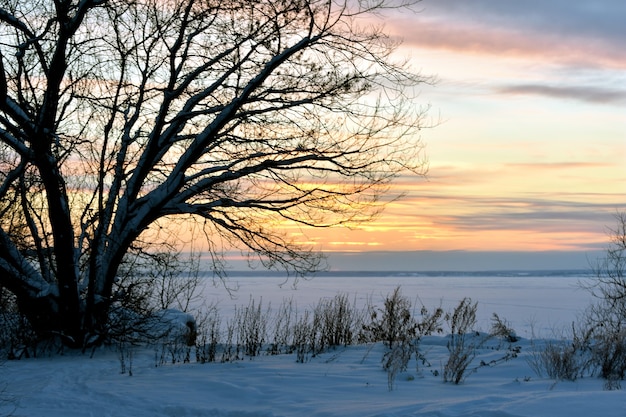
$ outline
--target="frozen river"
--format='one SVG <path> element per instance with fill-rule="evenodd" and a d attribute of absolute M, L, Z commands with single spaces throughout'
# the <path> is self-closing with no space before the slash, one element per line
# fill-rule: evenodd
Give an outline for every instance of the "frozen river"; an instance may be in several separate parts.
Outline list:
<path fill-rule="evenodd" d="M 411 299 L 417 310 L 423 305 L 430 309 L 440 306 L 450 311 L 464 296 L 478 302 L 478 330 L 489 330 L 493 312 L 509 322 L 521 337 L 539 336 L 543 337 L 558 336 L 561 330 L 568 327 L 593 300 L 589 292 L 580 287 L 582 282 L 590 283 L 590 278 L 582 272 L 570 271 L 551 271 L 546 272 L 431 273 L 396 273 L 373 272 L 327 273 L 310 279 L 300 279 L 294 284 L 294 280 L 271 274 L 235 273 L 228 278 L 227 285 L 236 289 L 231 297 L 222 284 L 207 285 L 203 293 L 207 303 L 218 305 L 221 316 L 227 318 L 232 314 L 235 306 L 247 305 L 251 297 L 256 300 L 262 300 L 264 306 L 278 307 L 284 299 L 292 299 L 299 310 L 311 309 L 323 298 L 333 297 L 337 294 L 348 294 L 360 307 L 370 300 L 375 305 L 381 306 L 385 296 L 400 285 L 403 295 Z"/>

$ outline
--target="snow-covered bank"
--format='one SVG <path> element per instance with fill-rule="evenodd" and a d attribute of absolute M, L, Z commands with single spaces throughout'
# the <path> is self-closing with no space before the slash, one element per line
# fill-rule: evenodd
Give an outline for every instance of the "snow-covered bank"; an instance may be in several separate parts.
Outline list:
<path fill-rule="evenodd" d="M 603 380 L 590 377 L 571 382 L 553 380 L 536 374 L 528 360 L 533 358 L 533 343 L 540 344 L 542 340 L 531 341 L 531 336 L 554 337 L 585 308 L 591 297 L 578 286 L 580 277 L 500 276 L 444 277 L 403 276 L 371 277 L 322 277 L 300 282 L 296 291 L 290 284 L 279 286 L 283 279 L 278 277 L 236 277 L 229 283 L 238 285 L 237 299 L 231 299 L 222 287 L 207 286 L 203 294 L 206 302 L 217 306 L 223 318 L 227 319 L 236 305 L 247 305 L 250 296 L 276 308 L 284 298 L 292 298 L 299 309 L 309 309 L 321 299 L 333 297 L 339 293 L 348 294 L 359 303 L 371 302 L 378 305 L 396 287 L 419 308 L 422 304 L 429 308 L 441 305 L 448 311 L 465 296 L 478 302 L 477 330 L 488 330 L 494 312 L 506 320 L 522 339 L 514 344 L 520 348 L 518 357 L 501 360 L 510 354 L 508 343 L 495 341 L 480 349 L 470 368 L 479 367 L 460 385 L 444 383 L 441 374 L 449 354 L 446 336 L 428 336 L 421 340 L 419 350 L 426 361 L 412 359 L 406 372 L 398 374 L 391 390 L 381 362 L 385 349 L 382 343 L 365 344 L 330 350 L 299 364 L 295 354 L 266 355 L 225 363 L 191 363 L 163 364 L 156 349 L 143 347 L 126 350 L 126 369 L 132 368 L 132 375 L 122 374 L 117 352 L 111 348 L 99 348 L 92 357 L 73 353 L 6 362 L 0 366 L 1 415 L 63 417 L 85 416 L 182 417 L 191 416 L 246 417 L 311 416 L 421 416 L 434 417 L 473 416 L 501 417 L 544 416 L 623 416 L 626 405 L 626 393 L 620 390 L 605 391 Z M 497 366 L 478 366 L 496 360 Z"/>
<path fill-rule="evenodd" d="M 177 417 L 192 416 L 245 416 L 249 417 L 294 416 L 430 416 L 434 417 L 463 416 L 510 417 L 565 416 L 622 416 L 626 407 L 626 393 L 622 391 L 604 391 L 602 380 L 594 378 L 581 379 L 575 382 L 558 382 L 535 375 L 526 360 L 531 348 L 529 340 L 520 340 L 521 352 L 519 357 L 492 367 L 481 367 L 460 385 L 443 384 L 439 371 L 447 355 L 444 336 L 423 339 L 422 349 L 431 364 L 415 369 L 416 361 L 411 361 L 408 371 L 398 375 L 393 391 L 388 390 L 387 375 L 381 368 L 382 344 L 357 346 L 332 350 L 303 364 L 297 364 L 293 355 L 264 356 L 231 363 L 183 364 L 154 367 L 154 352 L 144 348 L 136 351 L 133 363 L 133 376 L 121 375 L 116 353 L 102 349 L 96 352 L 94 358 L 67 356 L 7 362 L 2 366 L 2 378 L 6 386 L 4 397 L 14 399 L 3 408 L 17 416 L 78 417 L 89 416 Z M 475 361 L 487 361 L 502 356 L 503 350 L 484 349 Z"/>

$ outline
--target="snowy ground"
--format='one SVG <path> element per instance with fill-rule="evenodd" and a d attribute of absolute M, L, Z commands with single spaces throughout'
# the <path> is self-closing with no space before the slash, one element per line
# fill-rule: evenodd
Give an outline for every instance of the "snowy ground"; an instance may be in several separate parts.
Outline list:
<path fill-rule="evenodd" d="M 297 364 L 294 356 L 268 356 L 226 364 L 184 364 L 155 367 L 151 351 L 135 352 L 132 376 L 122 375 L 116 355 L 112 352 L 100 351 L 92 358 L 67 356 L 5 363 L 1 372 L 6 385 L 4 396 L 14 398 L 3 408 L 17 416 L 80 417 L 85 416 L 181 416 L 344 416 L 485 416 L 489 417 L 538 416 L 623 416 L 626 408 L 626 393 L 620 390 L 605 391 L 601 380 L 589 378 L 573 382 L 557 382 L 535 376 L 524 357 L 530 347 L 528 341 L 521 341 L 522 351 L 520 357 L 493 367 L 484 367 L 472 374 L 460 385 L 444 384 L 440 376 L 435 375 L 447 353 L 442 336 L 423 341 L 422 348 L 431 360 L 431 366 L 416 370 L 413 360 L 408 371 L 399 375 L 391 392 L 388 388 L 387 377 L 380 364 L 382 345 L 351 347 L 328 352 L 304 364 Z M 480 356 L 485 359 L 498 357 L 503 351 L 484 351 Z"/>
<path fill-rule="evenodd" d="M 420 350 L 431 364 L 417 366 L 413 359 L 407 371 L 397 376 L 393 390 L 389 390 L 387 374 L 380 366 L 384 348 L 381 344 L 356 346 L 329 351 L 303 364 L 297 363 L 294 355 L 264 356 L 231 363 L 155 365 L 154 350 L 144 348 L 133 351 L 132 376 L 120 373 L 120 364 L 115 351 L 102 348 L 91 358 L 75 354 L 7 362 L 1 365 L 2 404 L 0 415 L 61 417 L 88 416 L 169 416 L 242 416 L 246 417 L 295 416 L 430 416 L 434 417 L 463 416 L 505 417 L 530 416 L 623 416 L 626 409 L 626 392 L 622 390 L 606 391 L 602 380 L 588 377 L 575 382 L 555 381 L 534 374 L 527 360 L 532 350 L 531 339 L 523 335 L 519 357 L 494 366 L 481 367 L 460 385 L 444 384 L 439 374 L 448 354 L 445 336 L 434 336 L 423 339 Z M 562 281 L 546 284 L 545 280 L 536 280 L 533 293 L 530 281 L 511 291 L 519 295 L 521 288 L 536 296 L 530 299 L 514 298 L 517 302 L 507 301 L 505 286 L 495 290 L 493 282 L 483 286 L 482 298 L 499 305 L 486 304 L 490 315 L 493 310 L 515 323 L 523 323 L 527 318 L 510 316 L 523 305 L 544 314 L 542 307 L 548 300 L 561 320 L 574 314 L 571 297 L 582 296 L 572 288 L 572 296 L 565 292 Z M 503 343 L 481 349 L 474 364 L 500 358 L 507 352 L 507 344 Z M 313 280 L 309 286 L 319 286 L 318 295 L 324 295 L 323 282 Z M 475 282 L 472 297 L 480 302 L 479 285 Z M 458 300 L 450 287 L 444 298 Z M 547 287 L 560 289 L 558 298 Z M 313 297 L 311 290 L 306 292 L 306 297 Z"/>

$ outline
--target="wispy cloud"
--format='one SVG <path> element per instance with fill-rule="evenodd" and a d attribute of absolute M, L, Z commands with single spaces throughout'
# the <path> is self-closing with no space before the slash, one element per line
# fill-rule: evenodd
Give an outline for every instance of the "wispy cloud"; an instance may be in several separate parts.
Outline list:
<path fill-rule="evenodd" d="M 560 34 L 564 36 L 581 36 L 598 38 L 617 43 L 617 39 L 622 38 L 626 33 L 626 29 L 623 24 L 626 11 L 626 4 L 621 0 L 596 0 L 592 2 L 574 2 L 570 0 L 527 0 L 523 2 L 511 0 L 494 1 L 490 0 L 473 0 L 469 2 L 465 0 L 423 0 L 422 4 L 425 12 L 429 12 L 437 15 L 446 15 L 467 21 L 483 22 L 492 26 L 515 27 L 544 32 Z"/>
<path fill-rule="evenodd" d="M 467 197 L 465 200 L 467 212 L 450 214 L 439 220 L 443 224 L 466 230 L 541 230 L 545 232 L 573 232 L 578 231 L 595 232 L 604 227 L 599 224 L 610 226 L 612 221 L 611 213 L 616 209 L 615 205 L 602 203 L 598 204 L 562 201 L 546 199 L 540 200 L 535 198 L 527 199 L 500 199 L 473 197 Z"/>
<path fill-rule="evenodd" d="M 567 161 L 565 162 L 534 162 L 512 163 L 505 164 L 505 166 L 516 169 L 533 170 L 541 169 L 542 170 L 560 170 L 583 169 L 609 168 L 613 167 L 613 163 L 582 161 Z"/>
<path fill-rule="evenodd" d="M 468 195 L 451 198 L 436 196 L 428 199 L 429 203 L 441 211 L 431 210 L 424 214 L 414 213 L 416 217 L 429 220 L 435 230 L 445 231 L 448 247 L 496 248 L 529 250 L 541 247 L 555 249 L 582 249 L 600 246 L 606 243 L 606 230 L 615 223 L 612 215 L 618 210 L 626 210 L 626 204 L 575 202 L 549 198 L 498 198 Z"/>
<path fill-rule="evenodd" d="M 425 0 L 421 3 L 423 10 L 417 17 L 405 15 L 395 18 L 389 28 L 409 46 L 441 49 L 469 54 L 484 54 L 530 58 L 570 65 L 619 69 L 626 69 L 626 50 L 622 47 L 626 36 L 626 2 L 619 0 L 605 0 L 594 2 L 577 2 L 556 0 L 512 1 L 479 0 L 470 2 L 461 0 Z"/>
<path fill-rule="evenodd" d="M 414 196 L 392 204 L 376 221 L 355 229 L 311 230 L 306 232 L 314 237 L 319 234 L 324 234 L 319 247 L 324 250 L 370 250 L 377 248 L 388 250 L 586 250 L 606 247 L 608 228 L 614 225 L 613 214 L 618 210 L 626 210 L 626 200 L 620 204 L 610 203 L 592 203 L 581 201 L 569 201 L 549 196 L 540 197 L 496 197 L 476 195 L 429 195 Z"/>
<path fill-rule="evenodd" d="M 407 177 L 397 187 L 405 187 L 410 191 L 407 197 L 391 204 L 373 228 L 379 226 L 403 236 L 405 244 L 424 249 L 441 248 L 473 249 L 498 248 L 510 250 L 534 250 L 539 249 L 578 250 L 600 246 L 606 243 L 606 228 L 613 225 L 615 211 L 626 210 L 626 195 L 620 181 L 616 181 L 614 187 L 596 184 L 595 190 L 584 181 L 594 181 L 585 174 L 615 168 L 613 162 L 575 160 L 571 161 L 497 163 L 482 169 L 474 167 L 468 170 L 450 168 L 442 172 L 435 168 L 430 182 L 410 185 Z M 411 234 L 420 237 L 411 240 Z"/>
<path fill-rule="evenodd" d="M 617 88 L 611 89 L 594 86 L 558 86 L 535 84 L 520 84 L 516 85 L 503 86 L 496 89 L 496 92 L 502 94 L 525 95 L 537 95 L 562 99 L 563 98 L 595 103 L 612 104 L 626 103 L 626 90 Z"/>

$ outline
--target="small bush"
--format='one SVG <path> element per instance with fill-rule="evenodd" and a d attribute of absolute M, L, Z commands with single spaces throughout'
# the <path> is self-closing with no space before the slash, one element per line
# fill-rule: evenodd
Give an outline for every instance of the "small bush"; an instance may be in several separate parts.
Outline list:
<path fill-rule="evenodd" d="M 568 341 L 546 341 L 542 347 L 533 351 L 529 359 L 529 365 L 538 376 L 547 376 L 552 379 L 557 380 L 567 380 L 574 381 L 580 377 L 580 371 L 581 367 L 579 358 L 579 354 Z"/>
<path fill-rule="evenodd" d="M 483 340 L 476 340 L 476 336 L 470 333 L 475 325 L 476 319 L 477 303 L 472 303 L 471 298 L 463 298 L 455 309 L 452 315 L 448 317 L 451 332 L 447 346 L 449 353 L 449 357 L 444 367 L 442 375 L 444 382 L 452 382 L 457 385 L 462 382 L 466 376 L 466 370 L 476 355 L 476 348 L 485 341 Z"/>
<path fill-rule="evenodd" d="M 240 338 L 236 335 L 237 323 L 236 318 L 228 321 L 226 325 L 226 339 L 224 347 L 222 353 L 220 361 L 223 363 L 230 362 L 240 359 L 239 353 L 240 349 L 239 343 L 235 348 L 234 343 L 235 337 Z"/>
<path fill-rule="evenodd" d="M 196 340 L 195 350 L 196 356 L 196 361 L 200 363 L 215 362 L 217 359 L 217 353 L 221 338 L 221 319 L 217 310 L 215 307 L 210 307 L 198 320 L 198 336 Z"/>
<path fill-rule="evenodd" d="M 358 326 L 361 321 L 360 315 L 350 302 L 347 294 L 338 294 L 334 298 L 321 300 L 314 312 L 314 322 L 318 324 L 316 327 L 319 332 L 317 348 L 321 351 L 329 347 L 343 346 L 347 346 L 353 343 Z"/>
<path fill-rule="evenodd" d="M 592 332 L 588 329 L 577 329 L 572 325 L 572 333 L 555 340 L 545 340 L 543 345 L 537 346 L 533 344 L 533 349 L 527 360 L 532 370 L 539 376 L 546 376 L 555 380 L 563 380 L 574 381 L 586 375 L 591 375 L 593 372 L 594 355 L 592 349 Z"/>
<path fill-rule="evenodd" d="M 412 304 L 410 300 L 402 295 L 400 287 L 396 287 L 392 294 L 387 296 L 382 309 L 370 308 L 369 317 L 371 321 L 367 324 L 363 325 L 361 339 L 367 341 L 375 342 L 380 341 L 384 342 L 389 349 L 393 349 L 395 344 L 402 344 L 407 341 L 414 339 L 418 336 L 418 324 L 411 314 Z"/>
<path fill-rule="evenodd" d="M 496 337 L 501 339 L 508 343 L 515 343 L 519 341 L 519 338 L 514 330 L 510 326 L 510 324 L 506 320 L 502 319 L 495 313 L 493 313 L 492 318 L 492 327 L 490 333 L 491 337 Z"/>
<path fill-rule="evenodd" d="M 295 315 L 293 299 L 288 299 L 283 301 L 273 321 L 273 338 L 268 349 L 268 353 L 272 355 L 277 355 L 281 353 L 293 353 L 293 345 L 290 340 L 292 331 L 293 322 Z"/>
<path fill-rule="evenodd" d="M 362 322 L 362 315 L 349 300 L 348 295 L 338 294 L 333 299 L 321 299 L 312 312 L 306 310 L 302 316 L 296 316 L 294 326 L 288 330 L 292 333 L 292 350 L 296 352 L 298 362 L 305 362 L 309 356 L 315 356 L 331 348 L 339 346 L 347 346 L 353 344 L 355 340 L 355 335 Z M 288 320 L 284 317 L 280 322 Z M 280 315 L 285 316 L 285 311 Z M 292 312 L 287 316 L 291 317 Z"/>
<path fill-rule="evenodd" d="M 297 317 L 292 330 L 293 334 L 293 345 L 296 356 L 296 361 L 299 363 L 305 363 L 308 359 L 313 349 L 315 334 L 313 329 L 309 311 L 305 311 L 302 317 Z"/>
<path fill-rule="evenodd" d="M 251 298 L 247 307 L 237 310 L 236 314 L 237 326 L 237 332 L 239 343 L 243 348 L 243 353 L 247 356 L 253 357 L 259 355 L 265 342 L 268 319 L 269 308 L 265 314 L 262 310 L 262 300 L 257 303 Z"/>
<path fill-rule="evenodd" d="M 599 368 L 600 376 L 608 381 L 616 381 L 623 380 L 626 375 L 626 328 L 613 331 L 609 331 L 603 330 L 596 333 L 592 350 L 593 360 L 596 366 Z"/>
<path fill-rule="evenodd" d="M 387 372 L 388 382 L 388 387 L 390 391 L 393 390 L 394 384 L 398 373 L 406 371 L 409 363 L 413 355 L 417 353 L 417 343 L 405 342 L 407 343 L 396 344 L 383 355 L 382 364 L 383 362 L 383 369 Z"/>
<path fill-rule="evenodd" d="M 418 359 L 424 359 L 419 352 L 419 342 L 422 336 L 442 332 L 443 309 L 438 308 L 431 312 L 424 305 L 420 311 L 419 321 L 413 314 L 413 306 L 411 301 L 406 297 L 402 295 L 400 287 L 396 287 L 392 293 L 385 298 L 383 308 L 376 308 L 369 305 L 369 323 L 362 325 L 362 330 L 358 339 L 363 342 L 383 342 L 388 349 L 384 354 L 382 360 L 383 368 L 387 373 L 389 390 L 393 389 L 394 382 L 398 373 L 406 370 L 413 355 Z"/>
<path fill-rule="evenodd" d="M 418 332 L 420 336 L 426 336 L 434 334 L 439 334 L 443 333 L 443 328 L 442 324 L 444 320 L 444 310 L 440 307 L 435 308 L 432 312 L 422 305 L 420 312 L 420 319 L 417 324 Z"/>

